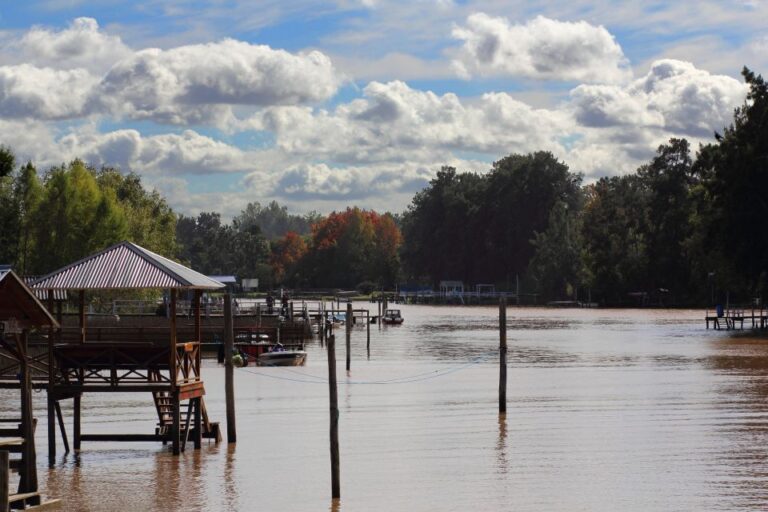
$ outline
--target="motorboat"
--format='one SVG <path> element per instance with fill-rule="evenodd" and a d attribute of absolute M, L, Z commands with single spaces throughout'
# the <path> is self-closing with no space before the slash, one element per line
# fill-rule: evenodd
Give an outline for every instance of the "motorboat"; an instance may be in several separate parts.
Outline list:
<path fill-rule="evenodd" d="M 293 349 L 286 349 L 282 344 L 277 343 L 268 350 L 259 354 L 256 360 L 259 366 L 300 366 L 304 364 L 307 356 L 307 352 L 303 350 Z"/>
<path fill-rule="evenodd" d="M 382 317 L 382 323 L 387 324 L 402 324 L 404 320 L 399 309 L 387 309 Z"/>

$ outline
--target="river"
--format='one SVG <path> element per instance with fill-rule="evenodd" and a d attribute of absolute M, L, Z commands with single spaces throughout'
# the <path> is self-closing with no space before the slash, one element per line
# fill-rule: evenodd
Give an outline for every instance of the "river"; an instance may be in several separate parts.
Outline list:
<path fill-rule="evenodd" d="M 243 368 L 235 371 L 238 444 L 204 442 L 202 450 L 189 449 L 177 458 L 158 443 L 84 443 L 82 453 L 65 455 L 60 443 L 54 468 L 46 466 L 44 393 L 35 394 L 40 485 L 45 494 L 63 499 L 63 510 L 251 511 L 531 511 L 768 510 L 768 340 L 705 329 L 702 311 L 511 308 L 508 313 L 508 412 L 505 419 L 498 416 L 498 340 L 497 307 L 401 306 L 406 322 L 400 326 L 371 326 L 371 354 L 366 353 L 365 328 L 357 327 L 352 334 L 352 373 L 346 374 L 343 329 L 337 336 L 341 462 L 341 502 L 330 500 L 329 416 L 326 351 L 315 341 L 308 344 L 308 364 L 298 368 Z M 156 415 L 149 395 L 104 394 L 83 397 L 83 432 L 153 433 Z M 213 361 L 205 361 L 206 403 L 211 418 L 224 424 L 224 370 Z M 63 402 L 65 417 L 71 404 Z"/>

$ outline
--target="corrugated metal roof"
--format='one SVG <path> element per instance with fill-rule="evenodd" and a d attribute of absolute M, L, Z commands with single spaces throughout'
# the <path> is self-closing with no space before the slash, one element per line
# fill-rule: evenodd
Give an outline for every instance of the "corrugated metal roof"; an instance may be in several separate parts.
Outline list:
<path fill-rule="evenodd" d="M 66 290 L 53 290 L 53 297 L 54 301 L 66 301 L 68 297 Z M 34 289 L 33 291 L 39 300 L 43 302 L 43 303 L 47 303 L 48 297 L 48 290 L 42 289 Z M 26 285 L 31 288 L 34 282 L 38 280 L 40 276 L 32 275 L 24 275 L 23 279 Z"/>
<path fill-rule="evenodd" d="M 32 286 L 37 289 L 214 289 L 223 288 L 222 284 L 180 264 L 130 242 L 123 241 L 100 252 L 82 259 L 37 280 Z"/>

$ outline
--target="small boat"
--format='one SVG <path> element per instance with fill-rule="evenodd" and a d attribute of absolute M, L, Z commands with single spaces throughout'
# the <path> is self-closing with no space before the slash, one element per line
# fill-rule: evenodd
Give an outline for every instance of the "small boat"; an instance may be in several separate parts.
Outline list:
<path fill-rule="evenodd" d="M 271 347 L 269 351 L 263 352 L 258 355 L 257 362 L 258 366 L 300 366 L 305 363 L 307 355 L 306 351 L 302 350 L 287 350 L 279 343 Z"/>
<path fill-rule="evenodd" d="M 382 323 L 387 324 L 402 324 L 404 320 L 399 309 L 387 309 L 382 317 Z"/>

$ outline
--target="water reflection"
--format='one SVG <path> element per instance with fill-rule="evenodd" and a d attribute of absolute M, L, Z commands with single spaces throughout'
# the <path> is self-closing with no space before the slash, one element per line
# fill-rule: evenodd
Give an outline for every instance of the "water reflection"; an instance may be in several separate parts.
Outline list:
<path fill-rule="evenodd" d="M 499 471 L 502 475 L 506 475 L 508 470 L 507 465 L 506 443 L 507 437 L 507 424 L 506 413 L 499 413 L 498 418 L 498 440 L 496 448 L 498 453 L 497 458 Z"/>

